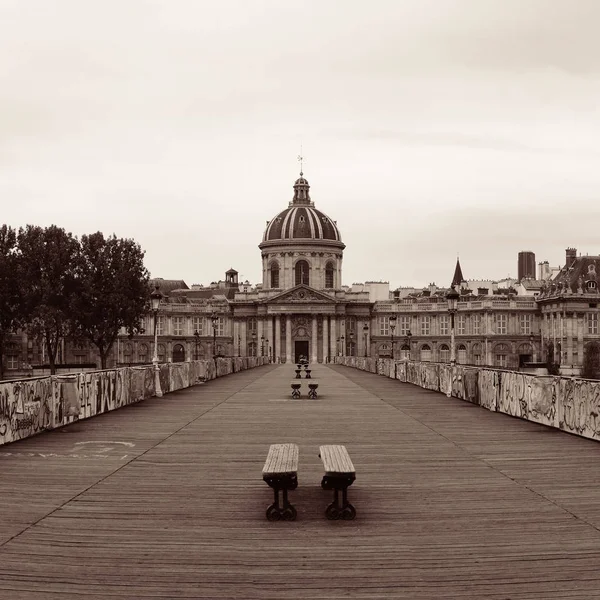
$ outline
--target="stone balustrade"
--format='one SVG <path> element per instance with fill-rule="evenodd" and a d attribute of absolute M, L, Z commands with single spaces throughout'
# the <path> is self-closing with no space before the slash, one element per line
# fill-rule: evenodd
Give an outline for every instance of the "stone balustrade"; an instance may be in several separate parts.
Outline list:
<path fill-rule="evenodd" d="M 78 420 L 94 416 L 156 396 L 154 367 L 150 365 L 64 375 L 58 375 L 7 382 L 0 382 L 0 445 L 26 438 L 45 430 L 58 428 Z M 159 364 L 159 378 L 163 394 L 192 386 L 198 383 L 268 363 L 268 357 L 238 357 L 175 363 Z"/>
<path fill-rule="evenodd" d="M 353 357 L 335 357 L 336 363 L 375 373 L 468 401 L 488 409 L 560 429 L 566 432 L 600 441 L 600 381 L 554 376 L 541 376 L 518 372 L 459 365 L 452 367 L 447 363 L 416 362 L 412 361 Z"/>

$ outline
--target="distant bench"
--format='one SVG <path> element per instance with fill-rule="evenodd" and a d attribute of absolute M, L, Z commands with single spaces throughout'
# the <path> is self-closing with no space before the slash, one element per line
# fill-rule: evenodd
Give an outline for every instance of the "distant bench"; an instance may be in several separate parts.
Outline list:
<path fill-rule="evenodd" d="M 286 444 L 274 444 L 270 446 L 266 461 L 263 470 L 263 479 L 274 491 L 274 503 L 267 508 L 266 516 L 269 521 L 286 520 L 296 520 L 297 510 L 288 502 L 288 491 L 296 489 L 298 484 L 297 476 L 298 468 L 298 445 L 288 443 Z M 279 502 L 279 490 L 283 491 L 283 506 Z"/>
<path fill-rule="evenodd" d="M 312 380 L 312 379 L 308 382 L 306 382 L 308 387 L 308 393 L 307 395 L 309 399 L 317 399 L 317 391 L 319 384 L 317 380 Z M 292 398 L 297 399 L 301 398 L 301 392 L 302 382 L 296 379 L 291 381 Z"/>
<path fill-rule="evenodd" d="M 323 477 L 321 485 L 323 489 L 328 490 L 334 489 L 334 501 L 326 508 L 326 517 L 331 520 L 335 520 L 339 519 L 350 520 L 354 519 L 356 515 L 356 511 L 353 505 L 348 502 L 347 497 L 347 488 L 356 480 L 355 468 L 344 445 L 325 445 L 320 447 L 319 455 L 322 460 L 325 473 Z M 342 491 L 342 501 L 341 506 L 339 500 L 339 491 Z"/>

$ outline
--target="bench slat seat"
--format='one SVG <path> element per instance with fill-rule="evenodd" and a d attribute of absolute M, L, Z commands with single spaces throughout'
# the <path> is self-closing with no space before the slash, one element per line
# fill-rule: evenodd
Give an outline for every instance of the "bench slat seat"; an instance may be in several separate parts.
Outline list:
<path fill-rule="evenodd" d="M 263 480 L 274 490 L 274 503 L 267 508 L 267 519 L 271 521 L 282 519 L 287 520 L 296 520 L 296 510 L 290 503 L 288 497 L 288 491 L 295 490 L 298 484 L 297 474 L 299 453 L 297 444 L 286 443 L 288 444 L 271 444 L 262 472 Z M 279 500 L 279 491 L 283 492 L 282 504 Z"/>
<path fill-rule="evenodd" d="M 295 474 L 298 470 L 298 458 L 299 454 L 297 444 L 275 444 L 271 445 L 269 451 L 263 470 L 263 475 L 274 475 Z"/>
<path fill-rule="evenodd" d="M 327 445 L 320 447 L 320 454 L 326 475 L 334 475 L 355 474 L 355 468 L 344 445 Z"/>
<path fill-rule="evenodd" d="M 345 520 L 350 520 L 354 519 L 356 515 L 356 511 L 353 505 L 347 501 L 347 488 L 356 480 L 356 473 L 355 468 L 344 445 L 325 445 L 320 447 L 320 451 L 319 455 L 322 460 L 325 473 L 323 477 L 321 485 L 323 489 L 328 490 L 334 489 L 334 501 L 326 508 L 326 515 L 328 519 L 333 520 L 341 518 Z M 340 503 L 339 494 L 340 490 L 342 493 L 342 498 Z"/>

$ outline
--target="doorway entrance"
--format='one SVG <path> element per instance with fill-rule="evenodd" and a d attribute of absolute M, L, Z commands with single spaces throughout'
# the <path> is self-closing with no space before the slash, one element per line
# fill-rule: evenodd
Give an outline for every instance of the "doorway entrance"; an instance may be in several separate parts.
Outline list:
<path fill-rule="evenodd" d="M 295 363 L 298 364 L 302 355 L 309 361 L 309 344 L 308 340 L 296 340 L 294 345 L 295 355 Z"/>

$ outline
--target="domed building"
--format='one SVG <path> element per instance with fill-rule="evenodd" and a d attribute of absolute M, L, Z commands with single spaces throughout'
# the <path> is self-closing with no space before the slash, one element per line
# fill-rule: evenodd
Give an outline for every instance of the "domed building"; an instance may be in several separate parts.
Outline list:
<path fill-rule="evenodd" d="M 367 332 L 370 315 L 369 292 L 350 293 L 342 290 L 342 266 L 344 245 L 336 222 L 316 207 L 310 196 L 310 187 L 302 172 L 294 184 L 294 195 L 287 207 L 268 222 L 260 246 L 262 261 L 262 285 L 260 289 L 236 294 L 232 304 L 234 320 L 234 339 L 238 340 L 240 347 L 248 347 L 250 353 L 269 354 L 277 362 L 297 362 L 303 355 L 311 362 L 326 362 L 342 351 L 340 344 L 351 344 L 354 350 L 360 345 L 363 352 L 368 346 Z M 360 326 L 361 337 L 357 332 Z"/>

